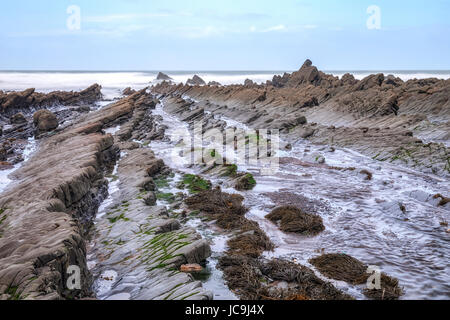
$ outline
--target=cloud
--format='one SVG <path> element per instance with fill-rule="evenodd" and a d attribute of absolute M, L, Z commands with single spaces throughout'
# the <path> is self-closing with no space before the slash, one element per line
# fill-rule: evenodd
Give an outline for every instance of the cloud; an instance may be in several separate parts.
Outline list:
<path fill-rule="evenodd" d="M 262 32 L 269 32 L 282 31 L 286 30 L 286 26 L 284 25 L 278 25 L 262 30 Z"/>
<path fill-rule="evenodd" d="M 83 21 L 91 23 L 101 23 L 116 22 L 120 22 L 132 20 L 136 20 L 154 18 L 159 18 L 181 16 L 191 16 L 192 14 L 188 12 L 179 12 L 161 11 L 154 13 L 136 13 L 120 14 L 116 14 L 93 16 L 88 16 L 83 18 Z"/>
<path fill-rule="evenodd" d="M 157 14 L 114 14 L 110 15 L 92 16 L 84 17 L 82 22 L 97 23 L 118 22 L 122 21 L 131 20 L 150 18 L 161 17 L 166 17 L 170 16 L 169 14 L 159 13 Z"/>

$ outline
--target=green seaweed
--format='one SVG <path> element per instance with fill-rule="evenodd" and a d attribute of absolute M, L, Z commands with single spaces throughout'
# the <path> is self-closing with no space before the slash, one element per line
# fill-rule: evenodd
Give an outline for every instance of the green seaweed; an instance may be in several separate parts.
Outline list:
<path fill-rule="evenodd" d="M 175 195 L 172 193 L 162 193 L 158 192 L 157 195 L 156 194 L 158 200 L 165 201 L 169 203 L 170 204 L 174 202 L 175 202 Z"/>
<path fill-rule="evenodd" d="M 18 287 L 16 286 L 11 286 L 4 292 L 9 295 L 10 295 L 10 299 L 9 297 L 8 300 L 20 300 L 22 299 L 20 293 L 17 293 Z"/>
<path fill-rule="evenodd" d="M 112 218 L 108 218 L 109 222 L 113 224 L 120 220 L 126 221 L 130 221 L 130 219 L 125 217 L 125 215 L 123 213 L 118 216 Z"/>
<path fill-rule="evenodd" d="M 221 176 L 231 176 L 231 177 L 236 175 L 238 170 L 238 168 L 236 164 L 234 164 L 226 166 L 226 170 L 224 174 Z"/>
<path fill-rule="evenodd" d="M 190 174 L 186 174 L 185 176 L 184 174 L 183 181 L 178 185 L 181 187 L 183 186 L 188 188 L 189 192 L 193 194 L 203 191 L 210 190 L 211 188 L 211 182 L 205 180 L 199 176 Z"/>

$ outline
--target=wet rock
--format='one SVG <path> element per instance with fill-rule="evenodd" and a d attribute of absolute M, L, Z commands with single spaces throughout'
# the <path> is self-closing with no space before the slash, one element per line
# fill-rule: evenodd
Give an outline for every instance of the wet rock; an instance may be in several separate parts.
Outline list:
<path fill-rule="evenodd" d="M 11 286 L 17 287 L 17 297 L 35 300 L 58 299 L 70 297 L 89 297 L 91 290 L 90 274 L 86 264 L 86 249 L 84 236 L 87 228 L 107 191 L 106 182 L 103 176 L 103 169 L 115 160 L 116 150 L 113 145 L 113 138 L 102 134 L 99 130 L 84 134 L 91 123 L 99 123 L 95 126 L 101 128 L 103 122 L 113 121 L 122 116 L 133 111 L 138 106 L 130 100 L 104 108 L 100 111 L 91 113 L 89 118 L 73 124 L 61 133 L 47 138 L 41 142 L 35 156 L 22 166 L 21 170 L 16 172 L 16 183 L 0 196 L 0 208 L 8 207 L 8 218 L 15 222 L 2 231 L 2 242 L 8 246 L 0 246 L 0 272 L 0 296 Z M 67 276 L 66 272 L 71 264 L 81 267 L 81 290 L 68 293 L 64 284 Z"/>
<path fill-rule="evenodd" d="M 36 132 L 39 136 L 39 134 L 55 130 L 58 126 L 59 125 L 58 120 L 55 114 L 48 110 L 43 109 L 38 111 L 34 113 L 33 117 L 33 121 L 36 128 Z"/>
<path fill-rule="evenodd" d="M 174 252 L 173 256 L 183 256 L 186 264 L 198 264 L 204 262 L 207 258 L 211 256 L 211 249 L 209 244 L 206 239 L 200 239 L 181 248 Z"/>
<path fill-rule="evenodd" d="M 273 210 L 270 214 L 265 218 L 279 225 L 280 229 L 285 232 L 289 232 L 305 234 L 310 235 L 315 235 L 325 230 L 322 219 L 320 216 L 315 215 L 303 212 L 302 210 L 296 207 L 292 206 L 282 206 L 284 207 L 279 207 Z"/>
<path fill-rule="evenodd" d="M 193 75 L 195 76 L 191 79 L 188 79 L 187 83 L 185 84 L 192 86 L 199 86 L 206 85 L 206 82 L 201 78 L 197 75 Z"/>
<path fill-rule="evenodd" d="M 326 161 L 325 157 L 321 154 L 317 152 L 315 152 L 311 154 L 306 156 L 305 159 L 305 161 L 313 163 L 324 164 Z"/>
<path fill-rule="evenodd" d="M 438 199 L 439 201 L 438 206 L 446 206 L 449 202 L 450 204 L 450 198 L 444 196 L 440 194 L 437 194 L 433 196 L 434 199 Z"/>
<path fill-rule="evenodd" d="M 148 167 L 147 171 L 148 175 L 152 177 L 161 172 L 165 165 L 164 166 L 164 161 L 160 159 L 156 159 L 158 160 L 153 161 L 151 165 Z"/>
<path fill-rule="evenodd" d="M 0 161 L 6 161 L 7 159 L 7 150 L 4 148 L 0 147 Z"/>
<path fill-rule="evenodd" d="M 252 174 L 248 173 L 249 174 L 245 174 L 238 178 L 235 184 L 235 189 L 239 191 L 241 191 L 252 190 L 256 185 L 256 181 L 253 176 Z"/>
<path fill-rule="evenodd" d="M 373 174 L 369 171 L 366 169 L 364 169 L 360 171 L 360 174 L 365 175 L 365 180 L 369 180 L 368 181 L 372 180 L 373 176 Z"/>
<path fill-rule="evenodd" d="M 10 118 L 11 125 L 12 124 L 22 124 L 27 123 L 27 121 L 23 113 L 18 113 L 14 115 Z"/>
<path fill-rule="evenodd" d="M 203 270 L 203 267 L 198 264 L 186 264 L 188 265 L 183 265 L 180 267 L 180 271 L 185 273 L 200 272 Z"/>
<path fill-rule="evenodd" d="M 299 133 L 299 136 L 304 139 L 306 139 L 314 135 L 314 134 L 316 130 L 311 128 L 302 128 Z"/>
<path fill-rule="evenodd" d="M 145 204 L 149 206 L 155 206 L 157 202 L 157 198 L 154 192 L 149 192 L 149 194 L 144 200 Z"/>

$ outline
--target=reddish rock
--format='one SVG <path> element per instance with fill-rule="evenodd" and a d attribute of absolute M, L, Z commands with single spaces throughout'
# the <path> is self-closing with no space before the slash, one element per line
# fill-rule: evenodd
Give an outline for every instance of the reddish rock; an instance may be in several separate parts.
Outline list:
<path fill-rule="evenodd" d="M 204 269 L 198 264 L 186 264 L 181 266 L 180 269 L 181 272 L 189 273 L 194 272 L 200 272 Z"/>

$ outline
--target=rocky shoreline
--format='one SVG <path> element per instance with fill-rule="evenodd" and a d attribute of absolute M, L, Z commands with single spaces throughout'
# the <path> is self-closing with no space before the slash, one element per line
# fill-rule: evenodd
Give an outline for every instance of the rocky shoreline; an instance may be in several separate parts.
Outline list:
<path fill-rule="evenodd" d="M 111 105 L 85 115 L 61 132 L 45 138 L 40 142 L 39 149 L 14 175 L 15 181 L 2 195 L 0 203 L 2 214 L 0 257 L 0 283 L 1 299 L 40 299 L 85 298 L 92 296 L 92 278 L 87 266 L 86 253 L 86 244 L 95 215 L 101 203 L 107 196 L 107 182 L 104 174 L 113 167 L 120 154 L 120 149 L 126 150 L 136 147 L 133 143 L 115 145 L 113 136 L 105 133 L 105 129 L 115 124 L 126 121 L 131 117 L 129 131 L 140 123 L 133 116 L 140 117 L 143 121 L 143 111 L 152 108 L 155 104 L 151 96 L 142 91 Z M 124 198 L 133 197 L 151 187 L 152 181 L 150 174 L 157 174 L 150 171 L 156 161 L 150 152 L 127 151 L 136 154 L 136 164 L 131 163 L 125 166 L 132 168 L 124 173 L 123 180 L 128 180 L 130 184 L 125 186 Z M 208 253 L 208 247 L 194 243 L 199 239 L 195 231 L 181 230 L 180 235 L 188 246 L 183 249 L 178 248 L 177 255 L 184 253 L 187 260 L 177 260 L 176 265 L 188 262 L 200 262 Z M 178 230 L 180 226 L 172 219 L 165 218 L 163 210 L 148 210 L 154 213 L 156 220 L 149 223 L 149 229 L 155 229 L 155 233 L 148 234 L 150 242 L 157 234 Z M 70 265 L 78 266 L 81 271 L 81 289 L 69 292 L 66 285 L 69 276 L 67 271 Z M 199 286 L 197 282 L 190 286 L 192 279 L 183 274 L 174 276 L 158 273 L 156 279 L 171 277 L 177 287 L 182 284 L 188 285 L 187 294 Z M 135 210 L 143 216 L 139 209 L 144 203 L 140 199 Z M 124 126 L 120 136 L 125 138 L 129 133 Z M 122 169 L 120 165 L 118 174 L 122 179 Z M 141 218 L 147 221 L 150 217 L 145 215 Z M 201 249 L 199 256 L 194 253 Z"/>
<path fill-rule="evenodd" d="M 349 73 L 340 78 L 320 72 L 308 59 L 299 71 L 279 77 L 275 76 L 273 80 L 264 85 L 255 84 L 224 86 L 173 85 L 165 82 L 154 87 L 153 92 L 179 97 L 187 96 L 201 102 L 201 109 L 237 120 L 253 128 L 279 129 L 293 141 L 303 138 L 313 143 L 352 149 L 380 161 L 386 161 L 416 169 L 427 173 L 448 176 L 450 172 L 449 134 L 450 130 L 450 80 L 427 79 L 403 81 L 392 76 L 372 75 L 362 80 L 357 80 Z"/>
<path fill-rule="evenodd" d="M 311 177 L 306 174 L 292 177 L 296 167 L 315 172 L 323 171 L 361 180 L 361 185 L 372 183 L 375 173 L 363 167 L 329 165 L 327 157 L 338 149 L 349 149 L 381 163 L 388 163 L 402 172 L 429 181 L 447 181 L 450 176 L 450 80 L 427 79 L 404 81 L 394 77 L 377 74 L 358 81 L 348 73 L 340 79 L 319 71 L 308 59 L 299 71 L 281 76 L 260 85 L 247 81 L 242 85 L 221 86 L 218 82 L 207 84 L 197 75 L 186 84 L 174 84 L 166 74 L 158 75 L 159 84 L 139 91 L 127 87 L 120 100 L 102 107 L 96 104 L 102 97 L 100 85 L 94 85 L 80 92 L 36 93 L 33 88 L 22 92 L 0 92 L 0 171 L 18 169 L 9 175 L 12 180 L 0 196 L 0 300 L 40 299 L 63 299 L 212 300 L 214 295 L 195 271 L 206 269 L 210 256 L 216 256 L 211 244 L 189 223 L 195 219 L 228 239 L 216 262 L 230 291 L 241 299 L 281 299 L 285 300 L 354 299 L 354 292 L 375 299 L 397 299 L 404 294 L 401 280 L 382 272 L 381 280 L 384 290 L 360 289 L 369 277 L 365 274 L 368 264 L 346 254 L 318 251 L 306 263 L 283 257 L 269 258 L 277 246 L 273 236 L 281 234 L 294 243 L 309 243 L 328 231 L 330 205 L 323 200 L 293 192 L 289 187 L 253 192 L 264 178 L 247 167 L 243 169 L 235 165 L 215 148 L 209 150 L 209 160 L 183 168 L 174 167 L 163 151 L 184 141 L 171 141 L 170 128 L 163 124 L 165 115 L 172 115 L 191 132 L 199 120 L 203 125 L 202 131 L 216 130 L 223 131 L 238 124 L 253 129 L 280 129 L 282 140 L 281 149 L 288 151 L 301 140 L 313 145 L 323 145 L 323 152 L 308 154 L 302 159 L 286 156 L 280 158 L 281 174 L 271 177 L 298 186 Z M 446 189 L 434 194 L 426 194 L 424 202 L 443 215 L 440 232 L 445 226 L 450 209 Z M 379 198 L 374 200 L 406 223 L 409 208 L 400 203 L 391 205 Z M 67 288 L 69 266 L 79 266 L 81 273 L 81 287 L 73 291 Z M 37 149 L 28 160 L 23 156 L 30 138 L 36 143 Z M 362 204 L 363 191 L 356 190 L 353 197 Z M 268 202 L 254 211 L 248 205 L 261 206 L 261 198 Z M 256 131 L 255 140 L 267 139 Z M 333 280 L 347 282 L 346 288 Z M 263 217 L 254 217 L 260 211 L 264 211 Z M 448 236 L 448 228 L 441 237 Z"/>

